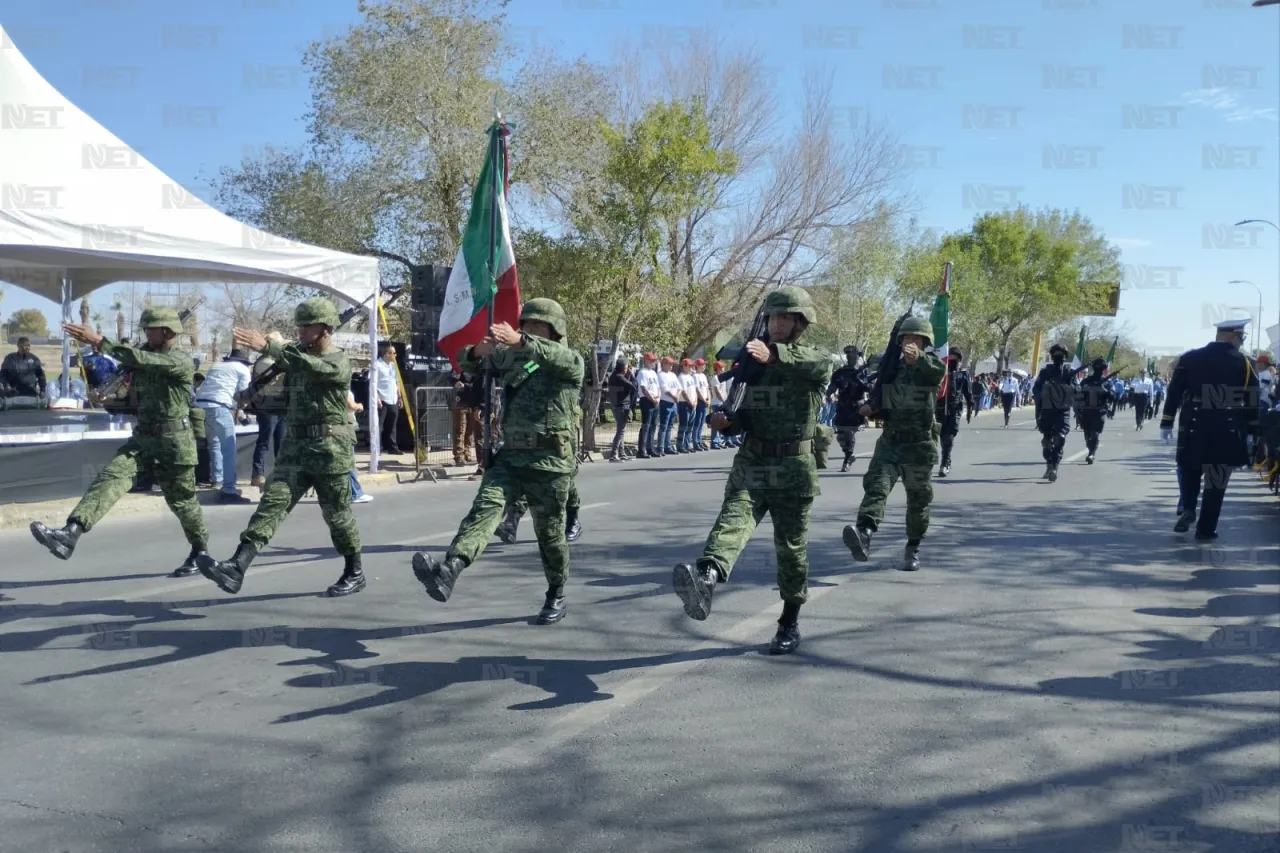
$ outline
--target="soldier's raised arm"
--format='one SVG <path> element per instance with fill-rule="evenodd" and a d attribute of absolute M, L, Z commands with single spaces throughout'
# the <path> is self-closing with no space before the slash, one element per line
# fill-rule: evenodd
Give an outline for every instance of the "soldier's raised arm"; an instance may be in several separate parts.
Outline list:
<path fill-rule="evenodd" d="M 826 386 L 832 375 L 832 367 L 829 358 L 816 348 L 794 343 L 775 343 L 770 345 L 778 364 L 800 381 L 807 381 Z"/>
<path fill-rule="evenodd" d="M 303 352 L 295 343 L 283 344 L 269 340 L 263 352 L 283 366 L 286 372 L 306 372 L 317 384 L 345 387 L 349 385 L 351 380 L 351 367 L 348 359 L 314 355 Z"/>
<path fill-rule="evenodd" d="M 946 374 L 946 367 L 936 354 L 929 352 L 921 352 L 916 363 L 915 384 L 923 386 L 935 386 L 941 383 Z"/>

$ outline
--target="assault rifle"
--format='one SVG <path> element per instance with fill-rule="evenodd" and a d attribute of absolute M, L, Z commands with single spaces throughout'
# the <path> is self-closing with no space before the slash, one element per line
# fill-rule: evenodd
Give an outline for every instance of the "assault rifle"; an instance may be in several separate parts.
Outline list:
<path fill-rule="evenodd" d="M 99 390 L 91 393 L 91 399 L 100 403 L 106 411 L 112 414 L 136 414 L 138 407 L 137 395 L 132 386 L 132 368 L 121 368 L 121 370 Z M 189 308 L 178 312 L 179 322 L 184 325 L 194 310 Z M 151 351 L 146 343 L 138 348 L 143 351 Z"/>
<path fill-rule="evenodd" d="M 866 402 L 872 408 L 872 418 L 884 419 L 888 413 L 885 409 L 883 398 L 885 385 L 891 385 L 896 377 L 902 358 L 901 346 L 898 339 L 901 327 L 905 320 L 911 317 L 914 309 L 913 299 L 908 310 L 896 320 L 878 366 L 873 386 Z"/>
<path fill-rule="evenodd" d="M 732 380 L 732 386 L 721 412 L 728 417 L 733 418 L 741 406 L 747 387 L 757 381 L 763 372 L 764 365 L 754 359 L 745 347 L 751 340 L 761 340 L 768 345 L 768 319 L 762 304 L 744 340 L 743 345 L 729 370 L 715 377 L 720 381 Z"/>

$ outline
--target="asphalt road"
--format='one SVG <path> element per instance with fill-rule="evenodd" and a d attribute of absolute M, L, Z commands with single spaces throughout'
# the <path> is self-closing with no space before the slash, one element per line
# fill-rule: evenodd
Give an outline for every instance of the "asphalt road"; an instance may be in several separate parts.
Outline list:
<path fill-rule="evenodd" d="M 1123 416 L 1108 426 L 1098 465 L 1084 466 L 1081 433 L 1072 433 L 1060 481 L 1044 484 L 1037 437 L 1024 408 L 1006 432 L 987 414 L 961 432 L 952 478 L 936 484 L 935 512 L 920 574 L 901 574 L 903 496 L 896 491 L 870 564 L 853 564 L 839 537 L 853 516 L 875 433 L 863 433 L 854 472 L 826 471 L 811 533 L 812 599 L 802 613 L 803 648 L 790 658 L 764 655 L 779 610 L 768 522 L 756 536 L 704 624 L 688 620 L 668 586 L 672 564 L 697 555 L 722 495 L 728 452 L 583 469 L 584 535 L 574 547 L 569 617 L 559 626 L 530 625 L 545 586 L 527 520 L 518 545 L 496 545 L 463 576 L 449 605 L 432 602 L 411 577 L 411 552 L 446 547 L 475 490 L 470 482 L 388 487 L 359 507 L 370 588 L 340 601 L 318 597 L 341 571 L 314 503 L 302 503 L 233 598 L 202 579 L 166 579 L 186 548 L 171 517 L 108 520 L 86 537 L 71 563 L 58 563 L 20 530 L 0 537 L 0 851 L 84 853 L 518 851 L 950 851 L 996 849 L 1073 853 L 1146 850 L 1245 853 L 1280 850 L 1280 510 L 1252 475 L 1236 475 L 1217 542 L 1205 546 L 1172 534 L 1175 491 L 1171 450 Z M 229 555 L 251 508 L 208 507 L 216 554 Z"/>

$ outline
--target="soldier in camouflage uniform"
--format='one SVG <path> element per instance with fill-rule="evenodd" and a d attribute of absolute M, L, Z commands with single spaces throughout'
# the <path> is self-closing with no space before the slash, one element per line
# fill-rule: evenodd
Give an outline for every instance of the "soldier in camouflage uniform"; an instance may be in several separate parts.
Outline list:
<path fill-rule="evenodd" d="M 935 419 L 935 407 L 939 388 L 947 370 L 937 356 L 923 350 L 932 343 L 932 325 L 926 319 L 910 317 L 901 324 L 898 338 L 902 351 L 902 361 L 892 382 L 882 387 L 884 427 L 863 480 L 864 494 L 855 524 L 844 527 L 843 539 L 856 561 L 865 562 L 869 559 L 871 537 L 883 519 L 885 504 L 894 485 L 900 478 L 905 486 L 907 501 L 906 530 L 908 539 L 901 569 L 906 572 L 919 570 L 918 548 L 929 526 L 929 509 L 933 495 L 931 480 L 932 468 L 939 460 L 939 433 Z M 871 406 L 863 408 L 864 416 L 872 416 Z"/>
<path fill-rule="evenodd" d="M 334 598 L 357 593 L 367 586 L 361 563 L 361 543 L 351 507 L 350 474 L 354 466 L 355 428 L 347 407 L 352 371 L 345 352 L 331 344 L 332 331 L 341 323 L 336 306 L 326 298 L 316 297 L 304 301 L 294 310 L 299 342 L 286 344 L 270 341 L 257 331 L 234 329 L 235 346 L 264 353 L 284 368 L 287 403 L 284 441 L 257 508 L 240 539 L 240 544 L 230 560 L 215 562 L 207 557 L 199 561 L 199 571 L 228 593 L 235 594 L 241 587 L 248 567 L 306 492 L 314 488 L 335 549 L 346 561 L 340 579 L 326 590 Z"/>
<path fill-rule="evenodd" d="M 575 412 L 575 427 L 573 444 L 575 464 L 573 479 L 566 504 L 565 513 L 566 518 L 565 537 L 568 542 L 576 541 L 581 536 L 581 525 L 579 516 L 581 501 L 576 482 L 576 477 L 580 469 L 580 461 L 578 454 L 580 443 L 580 428 L 582 417 L 581 408 Z M 517 540 L 519 523 L 528 511 L 528 501 L 523 495 L 505 507 L 503 520 L 496 530 L 496 534 L 500 540 L 507 544 L 514 544 Z"/>
<path fill-rule="evenodd" d="M 69 560 L 81 535 L 94 527 L 124 494 L 130 491 L 138 474 L 155 479 L 162 488 L 164 499 L 181 524 L 192 550 L 184 563 L 172 573 L 175 578 L 194 574 L 197 559 L 205 554 L 208 536 L 196 494 L 195 470 L 197 453 L 191 418 L 195 366 L 191 357 L 176 346 L 177 336 L 185 331 L 177 312 L 164 306 L 145 309 L 140 322 L 148 342 L 141 349 L 113 342 L 86 325 L 66 324 L 63 328 L 68 335 L 83 344 L 100 345 L 101 351 L 132 372 L 132 386 L 138 400 L 137 421 L 132 436 L 99 473 L 77 506 L 71 511 L 63 528 L 53 529 L 38 521 L 29 525 L 34 537 L 60 559 Z"/>
<path fill-rule="evenodd" d="M 764 366 L 761 376 L 745 388 L 742 404 L 732 418 L 719 411 L 711 416 L 710 427 L 730 435 L 745 433 L 745 439 L 733 461 L 720 513 L 695 565 L 679 564 L 673 571 L 673 585 L 688 617 L 706 620 L 716 586 L 728 581 L 735 563 L 757 525 L 767 513 L 772 517 L 778 566 L 777 581 L 784 608 L 769 652 L 786 655 L 799 647 L 798 612 L 808 597 L 807 535 L 811 506 L 820 492 L 813 442 L 831 370 L 830 358 L 822 352 L 795 342 L 817 316 L 808 292 L 789 286 L 769 294 L 765 302 L 770 344 L 754 339 L 745 346 L 750 356 Z"/>
<path fill-rule="evenodd" d="M 504 323 L 495 324 L 484 342 L 464 349 L 459 360 L 464 371 L 479 372 L 487 364 L 503 377 L 504 401 L 502 408 L 502 446 L 485 473 L 470 511 L 462 523 L 442 563 L 421 552 L 413 556 L 413 572 L 433 599 L 447 603 L 461 572 L 476 561 L 495 532 L 505 507 L 526 498 L 531 509 L 548 589 L 537 624 L 551 624 L 560 621 L 568 611 L 564 591 L 569 573 L 569 550 L 565 536 L 566 506 L 578 466 L 575 431 L 579 394 L 585 371 L 583 358 L 562 341 L 567 332 L 567 318 L 559 303 L 549 299 L 532 299 L 523 306 L 519 332 Z"/>

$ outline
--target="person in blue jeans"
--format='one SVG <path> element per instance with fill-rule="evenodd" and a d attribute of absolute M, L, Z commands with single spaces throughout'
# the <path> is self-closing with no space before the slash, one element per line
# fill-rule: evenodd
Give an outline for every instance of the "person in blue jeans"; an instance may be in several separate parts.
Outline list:
<path fill-rule="evenodd" d="M 681 362 L 681 370 L 678 376 L 681 386 L 681 390 L 677 405 L 678 430 L 677 449 L 679 453 L 692 453 L 695 422 L 695 405 L 697 397 L 697 387 L 693 372 L 693 361 L 684 358 Z"/>
<path fill-rule="evenodd" d="M 682 387 L 679 377 L 674 371 L 675 359 L 668 357 L 662 357 L 662 371 L 659 376 L 661 385 L 661 392 L 659 408 L 660 428 L 658 443 L 661 455 L 674 454 L 678 452 L 673 432 L 676 421 L 677 404 L 682 394 Z"/>
<path fill-rule="evenodd" d="M 706 375 L 706 368 L 707 362 L 699 357 L 694 363 L 694 377 L 696 386 L 695 407 L 693 415 L 692 440 L 692 448 L 697 451 L 710 450 L 705 438 L 706 422 L 711 399 L 708 377 Z"/>
<path fill-rule="evenodd" d="M 636 376 L 637 393 L 641 417 L 641 425 L 638 446 L 637 458 L 649 458 L 660 455 L 656 441 L 660 419 L 661 382 L 657 368 L 657 356 L 651 352 L 644 352 L 642 359 L 642 365 Z"/>
<path fill-rule="evenodd" d="M 364 493 L 356 475 L 355 462 L 349 476 L 352 503 L 364 503 L 373 501 L 373 496 Z M 353 392 L 348 390 L 347 408 L 352 414 L 352 422 L 356 423 L 355 414 L 364 411 L 364 406 L 356 401 Z"/>
<path fill-rule="evenodd" d="M 208 369 L 196 395 L 195 405 L 205 411 L 206 439 L 209 453 L 210 481 L 221 486 L 220 499 L 227 503 L 246 503 L 250 500 L 242 496 L 237 487 L 237 463 L 236 416 L 239 394 L 247 388 L 251 381 L 250 356 L 243 350 L 235 349 L 220 363 Z"/>

